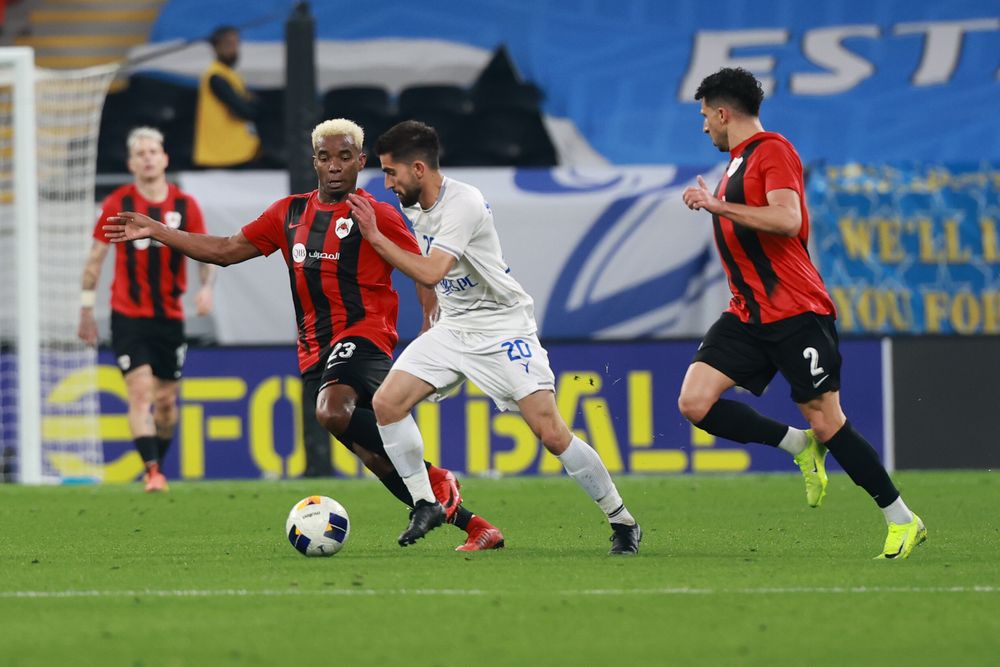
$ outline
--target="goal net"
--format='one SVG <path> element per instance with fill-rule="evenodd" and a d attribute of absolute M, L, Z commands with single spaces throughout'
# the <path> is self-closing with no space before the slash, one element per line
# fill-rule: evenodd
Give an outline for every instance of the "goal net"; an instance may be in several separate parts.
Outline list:
<path fill-rule="evenodd" d="M 100 116 L 107 89 L 118 68 L 106 67 L 67 71 L 41 70 L 34 66 L 31 48 L 0 48 L 0 450 L 4 480 L 33 483 L 100 479 L 103 460 L 98 411 L 96 350 L 83 344 L 77 337 L 81 276 L 96 215 L 95 190 L 97 142 Z"/>

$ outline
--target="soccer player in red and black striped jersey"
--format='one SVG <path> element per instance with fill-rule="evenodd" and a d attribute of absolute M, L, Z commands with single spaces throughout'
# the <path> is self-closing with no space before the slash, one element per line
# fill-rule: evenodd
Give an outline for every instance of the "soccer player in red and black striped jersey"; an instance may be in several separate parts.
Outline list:
<path fill-rule="evenodd" d="M 396 208 L 357 188 L 357 176 L 365 164 L 362 128 L 345 118 L 320 122 L 311 135 L 318 189 L 279 200 L 230 238 L 189 234 L 168 228 L 139 213 L 123 212 L 103 228 L 113 243 L 152 238 L 198 260 L 224 266 L 280 251 L 287 266 L 298 327 L 298 363 L 306 386 L 318 379 L 317 420 L 361 459 L 393 495 L 412 508 L 412 496 L 386 455 L 370 400 L 389 371 L 398 337 L 396 329 L 398 298 L 391 282 L 392 265 L 384 260 L 363 237 L 352 216 L 347 197 L 352 194 L 365 198 L 374 208 L 379 231 L 413 254 L 421 254 L 416 240 Z M 458 485 L 451 472 L 425 462 L 436 499 L 443 505 L 448 520 L 469 534 L 462 551 L 503 545 L 498 529 L 462 506 Z M 428 325 L 437 302 L 431 289 L 417 287 Z M 492 545 L 479 546 L 485 534 L 500 536 Z"/>
<path fill-rule="evenodd" d="M 791 453 L 806 478 L 807 503 L 815 507 L 821 503 L 828 483 L 823 460 L 829 450 L 852 479 L 869 493 L 884 513 L 889 532 L 880 559 L 905 558 L 927 535 L 922 520 L 908 509 L 871 445 L 851 426 L 840 405 L 840 357 L 834 306 L 808 252 L 809 218 L 805 200 L 802 164 L 792 144 L 780 134 L 764 131 L 758 115 L 764 92 L 756 77 L 742 68 L 724 68 L 702 80 L 694 99 L 700 100 L 705 132 L 719 150 L 730 154 L 730 165 L 713 192 L 700 176 L 697 187 L 687 187 L 682 196 L 687 207 L 711 213 L 716 243 L 733 295 L 728 309 L 708 331 L 685 376 L 679 398 L 680 412 L 692 423 L 711 434 L 742 443 L 755 442 L 778 447 Z M 760 396 L 777 371 L 791 384 L 791 396 L 812 428 L 803 431 L 762 416 L 748 405 L 721 397 L 726 390 L 738 385 Z"/>
<path fill-rule="evenodd" d="M 174 435 L 178 419 L 177 393 L 186 351 L 183 308 L 181 298 L 186 289 L 186 257 L 182 254 L 150 239 L 141 239 L 117 247 L 111 299 L 111 330 L 112 346 L 126 383 L 128 402 L 128 420 L 136 447 L 146 466 L 145 491 L 166 491 L 166 480 L 160 468 Z M 94 238 L 83 276 L 79 337 L 91 346 L 96 344 L 98 335 L 93 309 L 96 299 L 95 290 L 103 262 L 110 248 L 102 228 L 109 218 L 124 210 L 136 210 L 162 220 L 166 226 L 196 234 L 205 234 L 205 228 L 201 211 L 195 199 L 167 181 L 165 173 L 169 160 L 163 145 L 163 135 L 154 128 L 140 127 L 131 131 L 127 138 L 128 168 L 134 177 L 133 183 L 118 188 L 105 199 L 93 233 Z M 197 314 L 208 314 L 212 307 L 212 285 L 215 267 L 202 263 L 199 267 L 201 286 L 196 298 Z"/>

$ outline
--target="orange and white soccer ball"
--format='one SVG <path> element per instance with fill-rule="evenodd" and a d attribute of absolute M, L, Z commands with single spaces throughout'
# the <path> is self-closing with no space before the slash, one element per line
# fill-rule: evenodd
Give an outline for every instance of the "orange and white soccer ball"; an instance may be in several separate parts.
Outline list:
<path fill-rule="evenodd" d="M 303 499 L 295 504 L 289 514 L 286 523 L 286 534 L 293 547 L 305 556 L 316 557 L 326 557 L 334 555 L 342 549 L 348 538 L 350 531 L 350 525 L 348 513 L 340 503 L 326 496 L 313 495 Z"/>

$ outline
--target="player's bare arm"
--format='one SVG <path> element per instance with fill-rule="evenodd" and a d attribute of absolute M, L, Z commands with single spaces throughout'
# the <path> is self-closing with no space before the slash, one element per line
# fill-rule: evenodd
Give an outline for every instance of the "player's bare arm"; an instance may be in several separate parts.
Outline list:
<path fill-rule="evenodd" d="M 431 288 L 437 285 L 448 273 L 457 261 L 454 256 L 437 249 L 432 249 L 431 254 L 427 257 L 408 252 L 383 235 L 377 226 L 374 208 L 368 200 L 356 194 L 350 194 L 347 199 L 352 209 L 352 216 L 359 227 L 363 236 L 384 259 L 420 285 Z"/>
<path fill-rule="evenodd" d="M 203 234 L 194 234 L 171 228 L 142 214 L 134 212 L 121 212 L 117 215 L 108 217 L 108 223 L 102 227 L 108 240 L 113 243 L 121 243 L 146 238 L 150 238 L 170 247 L 199 262 L 221 266 L 226 266 L 244 261 L 262 254 L 241 232 L 229 237 L 222 237 Z"/>
<path fill-rule="evenodd" d="M 216 266 L 200 262 L 199 267 L 199 275 L 201 286 L 195 298 L 196 307 L 196 311 L 199 316 L 207 315 L 212 311 L 214 300 L 213 288 L 216 275 Z"/>
<path fill-rule="evenodd" d="M 799 233 L 802 221 L 799 194 L 791 189 L 770 190 L 767 194 L 768 205 L 759 207 L 731 203 L 719 199 L 712 194 L 703 178 L 697 176 L 698 186 L 687 187 L 682 195 L 684 203 L 692 210 L 705 210 L 713 214 L 722 216 L 755 230 L 793 237 Z"/>
<path fill-rule="evenodd" d="M 80 319 L 78 330 L 78 337 L 88 345 L 96 345 L 98 332 L 94 314 L 94 308 L 92 302 L 104 260 L 110 248 L 109 244 L 95 239 L 91 247 L 84 269 L 81 283 L 82 293 L 87 294 L 86 302 L 81 304 Z"/>

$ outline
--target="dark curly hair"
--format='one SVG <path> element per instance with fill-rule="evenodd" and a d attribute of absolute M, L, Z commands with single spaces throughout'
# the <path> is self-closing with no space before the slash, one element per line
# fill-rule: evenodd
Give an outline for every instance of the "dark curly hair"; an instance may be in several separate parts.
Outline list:
<path fill-rule="evenodd" d="M 723 68 L 702 80 L 695 94 L 695 100 L 704 100 L 710 106 L 720 102 L 725 102 L 752 116 L 758 116 L 760 107 L 764 97 L 762 86 L 752 73 L 742 68 Z"/>
<path fill-rule="evenodd" d="M 436 130 L 432 127 L 421 122 L 413 120 L 407 120 L 397 124 L 380 136 L 375 143 L 374 150 L 377 155 L 390 155 L 396 160 L 407 163 L 411 163 L 416 160 L 421 160 L 433 169 L 439 169 L 440 142 Z"/>

